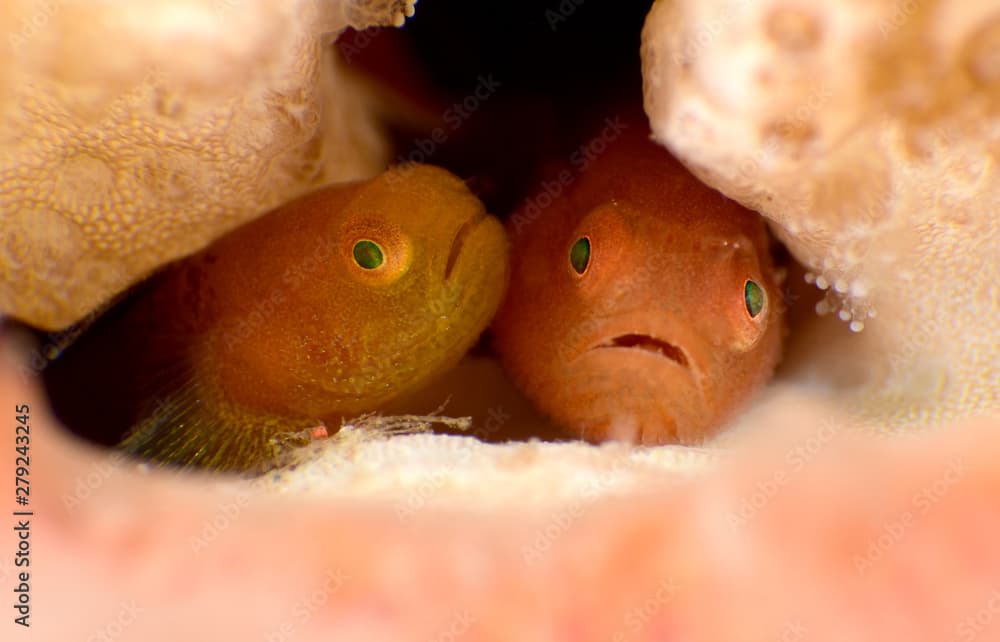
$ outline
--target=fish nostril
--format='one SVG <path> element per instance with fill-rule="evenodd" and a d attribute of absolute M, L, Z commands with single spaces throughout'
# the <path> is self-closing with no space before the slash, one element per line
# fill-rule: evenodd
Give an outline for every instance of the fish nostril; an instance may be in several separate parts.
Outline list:
<path fill-rule="evenodd" d="M 473 216 L 460 226 L 452 242 L 445 268 L 444 277 L 445 281 L 449 279 L 466 238 L 481 218 L 481 216 Z"/>

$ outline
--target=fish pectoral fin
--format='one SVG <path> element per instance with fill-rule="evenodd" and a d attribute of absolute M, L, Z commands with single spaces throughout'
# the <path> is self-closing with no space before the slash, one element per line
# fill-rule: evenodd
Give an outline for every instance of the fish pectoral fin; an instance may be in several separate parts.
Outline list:
<path fill-rule="evenodd" d="M 264 472 L 280 465 L 279 455 L 291 448 L 307 444 L 313 439 L 320 437 L 327 427 L 319 420 L 254 414 L 219 402 L 206 395 L 192 382 L 155 403 L 149 405 L 139 421 L 118 445 L 122 450 L 164 465 L 187 466 L 219 471 L 246 472 Z"/>

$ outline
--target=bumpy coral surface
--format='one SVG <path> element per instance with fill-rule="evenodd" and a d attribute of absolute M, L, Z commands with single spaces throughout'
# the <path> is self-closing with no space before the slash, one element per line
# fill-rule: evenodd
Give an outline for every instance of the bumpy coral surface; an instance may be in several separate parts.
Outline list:
<path fill-rule="evenodd" d="M 881 423 L 904 426 L 997 407 L 1000 375 L 1000 180 L 1000 9 L 993 1 L 852 1 L 817 3 L 793 0 L 660 0 L 651 11 L 644 30 L 643 57 L 646 108 L 656 136 L 706 182 L 766 215 L 794 255 L 811 270 L 805 278 L 828 293 L 816 311 L 839 317 L 853 333 L 820 321 L 802 330 L 798 343 L 808 347 L 794 371 L 800 379 L 819 381 Z"/>
<path fill-rule="evenodd" d="M 0 6 L 0 31 L 6 35 L 0 52 L 0 311 L 52 330 L 77 321 L 108 298 L 163 263 L 192 252 L 233 227 L 315 185 L 369 175 L 379 169 L 385 150 L 364 109 L 363 98 L 325 53 L 330 37 L 349 25 L 400 24 L 413 3 L 346 0 L 259 3 L 234 0 L 156 0 L 138 3 L 96 3 L 79 0 L 16 0 Z"/>

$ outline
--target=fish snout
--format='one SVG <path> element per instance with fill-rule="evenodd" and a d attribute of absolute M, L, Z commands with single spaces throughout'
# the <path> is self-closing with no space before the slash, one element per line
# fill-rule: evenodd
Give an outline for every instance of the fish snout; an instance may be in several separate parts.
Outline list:
<path fill-rule="evenodd" d="M 596 319 L 577 344 L 581 351 L 558 369 L 563 387 L 571 390 L 574 404 L 587 406 L 582 410 L 567 409 L 571 404 L 563 404 L 565 424 L 578 428 L 586 427 L 585 438 L 596 441 L 611 439 L 647 444 L 662 443 L 699 444 L 713 436 L 723 425 L 724 420 L 755 390 L 771 366 L 755 354 L 734 353 L 727 342 L 728 336 L 719 336 L 711 323 L 699 323 L 699 318 L 671 314 L 656 310 L 632 308 Z M 573 339 L 571 334 L 563 337 L 564 341 Z"/>

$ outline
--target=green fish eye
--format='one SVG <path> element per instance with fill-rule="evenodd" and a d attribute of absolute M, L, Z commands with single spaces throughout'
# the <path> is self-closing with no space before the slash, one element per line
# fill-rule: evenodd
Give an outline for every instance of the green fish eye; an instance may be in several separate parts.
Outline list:
<path fill-rule="evenodd" d="M 747 280 L 744 289 L 744 296 L 746 309 L 751 318 L 757 317 L 763 309 L 765 301 L 765 294 L 763 288 L 757 283 L 751 280 Z"/>
<path fill-rule="evenodd" d="M 353 252 L 354 259 L 358 265 L 364 269 L 369 270 L 375 269 L 382 265 L 384 260 L 382 249 L 375 242 L 368 240 L 360 240 L 354 245 Z"/>
<path fill-rule="evenodd" d="M 570 255 L 570 262 L 575 272 L 582 275 L 586 270 L 589 264 L 591 247 L 589 238 L 585 236 L 578 239 L 571 248 Z"/>

